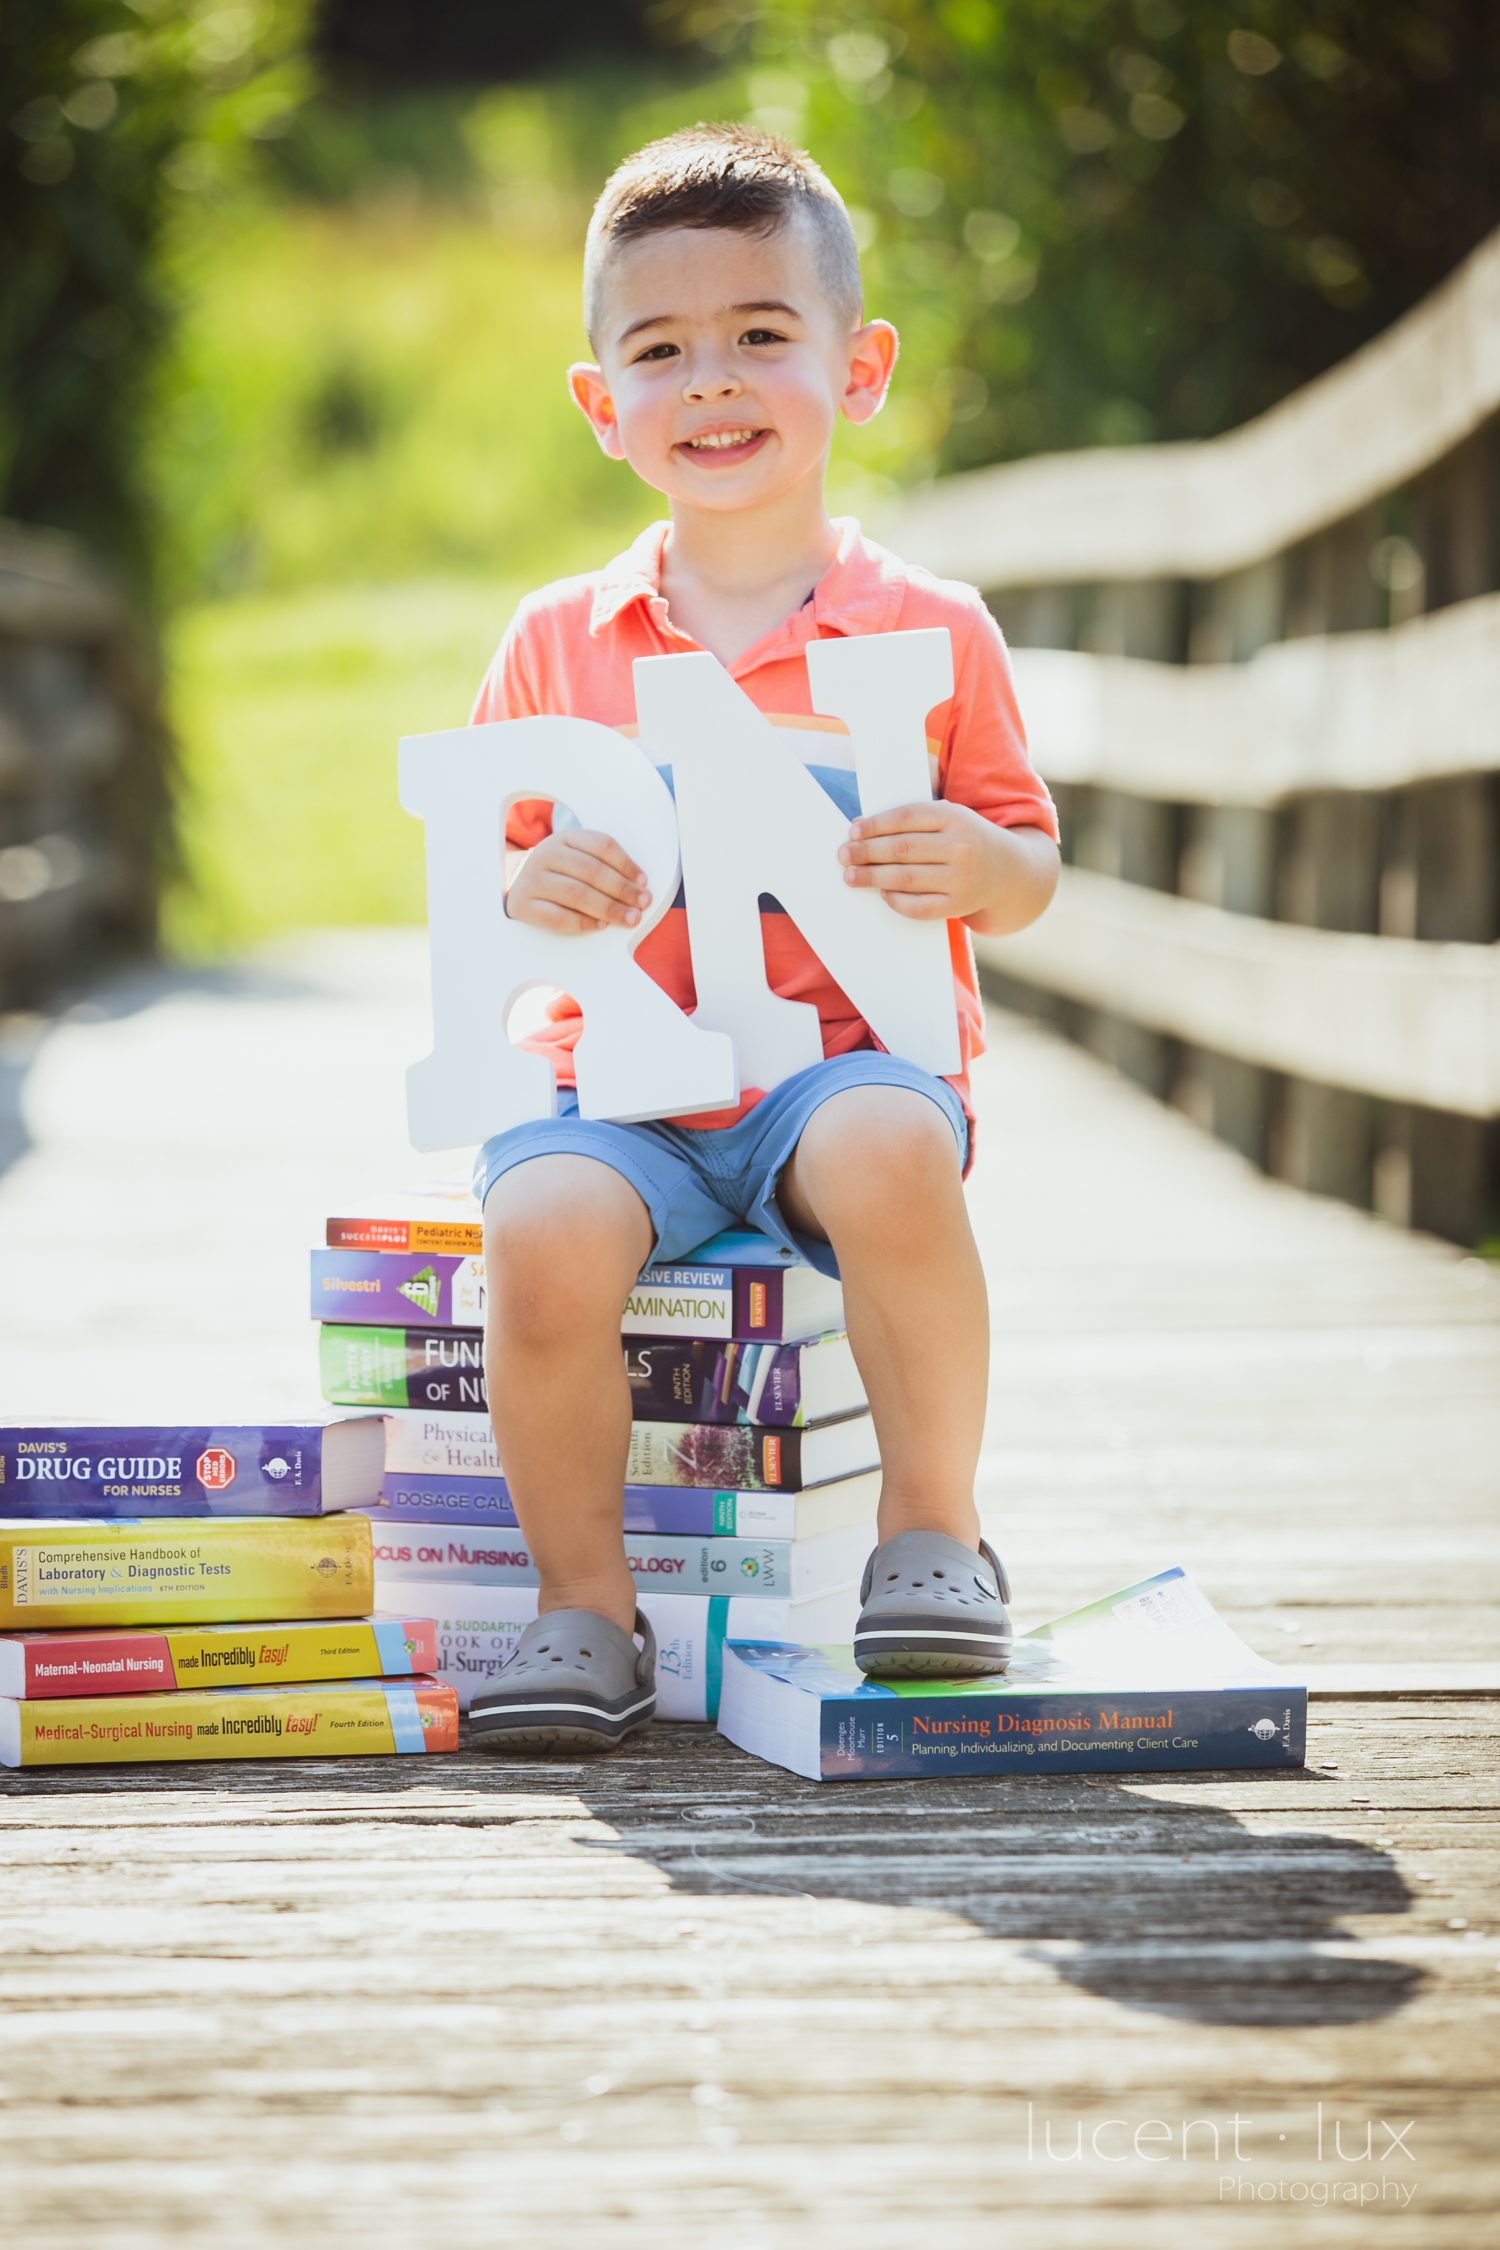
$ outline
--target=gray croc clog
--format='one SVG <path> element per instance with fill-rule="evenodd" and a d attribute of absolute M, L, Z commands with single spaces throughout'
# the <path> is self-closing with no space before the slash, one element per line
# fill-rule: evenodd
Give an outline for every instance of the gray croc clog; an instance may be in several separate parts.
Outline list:
<path fill-rule="evenodd" d="M 966 1678 L 1006 1672 L 1011 1653 L 1010 1588 L 1003 1565 L 983 1540 L 977 1553 L 962 1542 L 936 1532 L 914 1530 L 897 1535 L 879 1547 L 868 1561 L 861 1586 L 862 1607 L 854 1638 L 854 1658 L 861 1671 L 877 1677 Z"/>
<path fill-rule="evenodd" d="M 490 1686 L 474 1698 L 469 1713 L 471 1742 L 483 1749 L 604 1752 L 651 1722 L 656 1710 L 655 1676 L 656 1644 L 651 1625 L 642 1612 L 635 1613 L 635 1631 L 644 1641 L 642 1649 L 610 1619 L 581 1608 L 549 1611 L 525 1628 L 515 1649 Z"/>

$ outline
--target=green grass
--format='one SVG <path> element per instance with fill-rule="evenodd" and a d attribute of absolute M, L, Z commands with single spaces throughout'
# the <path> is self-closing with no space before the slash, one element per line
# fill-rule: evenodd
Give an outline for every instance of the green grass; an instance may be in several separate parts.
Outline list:
<path fill-rule="evenodd" d="M 564 368 L 582 353 L 577 249 L 553 230 L 502 229 L 474 208 L 386 200 L 337 206 L 247 205 L 211 209 L 187 229 L 174 262 L 182 326 L 148 465 L 179 586 L 190 593 L 169 634 L 171 697 L 183 768 L 177 819 L 184 871 L 165 902 L 164 937 L 177 954 L 206 957 L 291 928 L 424 920 L 423 832 L 396 802 L 397 738 L 462 723 L 519 594 L 529 585 L 606 560 L 660 509 L 657 497 L 600 454 L 565 390 Z"/>
<path fill-rule="evenodd" d="M 174 265 L 182 309 L 180 339 L 147 464 L 179 588 L 232 592 L 460 575 L 533 583 L 589 565 L 616 551 L 660 509 L 657 497 L 599 451 L 565 389 L 566 365 L 588 353 L 580 322 L 578 249 L 554 238 L 526 244 L 470 210 L 417 206 L 273 206 L 219 211 L 186 237 Z"/>
<path fill-rule="evenodd" d="M 400 735 L 461 725 L 521 588 L 479 581 L 429 582 L 263 596 L 197 608 L 180 616 L 171 640 L 174 710 L 185 766 L 178 824 L 186 872 L 166 900 L 165 939 L 173 951 L 189 957 L 209 956 L 294 928 L 424 921 L 423 829 L 397 801 L 396 748 Z"/>

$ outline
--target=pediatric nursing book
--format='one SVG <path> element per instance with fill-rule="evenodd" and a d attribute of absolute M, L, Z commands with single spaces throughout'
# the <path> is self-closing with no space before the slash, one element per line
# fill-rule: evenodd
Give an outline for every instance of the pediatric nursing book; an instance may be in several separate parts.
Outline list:
<path fill-rule="evenodd" d="M 719 1732 L 750 1754 L 813 1780 L 920 1778 L 1301 1767 L 1305 1761 L 1307 1687 L 1286 1678 L 1239 1639 L 1183 1570 L 1173 1568 L 1017 1639 L 1006 1675 L 952 1682 L 868 1680 L 856 1669 L 850 1650 L 760 1639 L 731 1642 L 724 1650 Z"/>

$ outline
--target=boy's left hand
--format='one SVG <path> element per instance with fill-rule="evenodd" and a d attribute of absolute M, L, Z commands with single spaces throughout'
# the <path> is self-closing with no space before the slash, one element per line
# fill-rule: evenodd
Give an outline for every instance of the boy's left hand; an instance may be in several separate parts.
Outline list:
<path fill-rule="evenodd" d="M 1007 833 L 966 806 L 938 800 L 855 819 L 839 855 L 851 886 L 879 888 L 890 908 L 915 919 L 962 919 L 987 912 L 1007 887 L 1015 845 Z"/>

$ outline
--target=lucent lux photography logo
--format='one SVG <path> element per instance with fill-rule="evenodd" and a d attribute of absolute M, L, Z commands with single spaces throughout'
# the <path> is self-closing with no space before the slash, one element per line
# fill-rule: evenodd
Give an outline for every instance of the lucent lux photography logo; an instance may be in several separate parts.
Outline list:
<path fill-rule="evenodd" d="M 1397 2123 L 1366 2115 L 1345 2117 L 1320 2101 L 1304 2120 L 1280 2116 L 1271 2123 L 1236 2113 L 1171 2120 L 1157 2117 L 1050 2115 L 1027 2103 L 1026 2160 L 1030 2164 L 1090 2167 L 1101 2165 L 1193 2165 L 1209 2175 L 1218 2202 L 1292 2203 L 1409 2209 L 1417 2191 L 1414 2118 Z"/>

